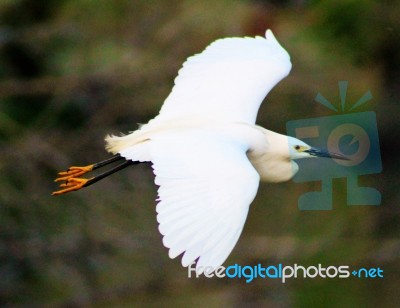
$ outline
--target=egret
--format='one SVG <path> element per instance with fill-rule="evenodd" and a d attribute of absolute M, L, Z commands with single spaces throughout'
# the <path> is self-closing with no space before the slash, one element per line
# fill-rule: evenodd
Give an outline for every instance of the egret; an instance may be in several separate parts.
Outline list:
<path fill-rule="evenodd" d="M 82 167 L 70 167 L 66 172 L 60 172 L 56 182 L 62 181 L 61 190 L 52 193 L 58 195 L 86 187 L 130 165 L 151 162 L 155 178 L 155 184 L 159 186 L 156 209 L 160 232 L 163 236 L 163 243 L 169 250 L 169 257 L 174 258 L 182 254 L 181 262 L 185 267 L 196 261 L 196 270 L 200 273 L 208 266 L 215 269 L 226 260 L 237 242 L 242 231 L 250 205 L 256 195 L 260 180 L 275 183 L 287 181 L 299 171 L 295 159 L 318 157 L 347 159 L 343 156 L 312 147 L 298 139 L 271 131 L 255 124 L 257 113 L 261 103 L 269 91 L 291 71 L 290 56 L 276 39 L 271 31 L 267 29 L 265 37 L 224 38 L 211 43 L 202 53 L 189 57 L 180 69 L 173 88 L 156 117 L 127 135 L 106 137 L 106 149 L 115 156 L 102 162 Z M 80 178 L 81 175 L 117 161 L 124 161 L 119 165 L 93 178 Z"/>

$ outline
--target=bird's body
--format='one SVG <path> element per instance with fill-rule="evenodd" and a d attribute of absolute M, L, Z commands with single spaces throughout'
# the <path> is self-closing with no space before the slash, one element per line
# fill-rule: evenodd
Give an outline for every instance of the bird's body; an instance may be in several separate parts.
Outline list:
<path fill-rule="evenodd" d="M 184 118 L 165 122 L 158 123 L 152 122 L 143 126 L 139 129 L 128 135 L 118 137 L 109 135 L 106 139 L 106 148 L 110 153 L 115 154 L 119 153 L 124 157 L 130 157 L 136 161 L 145 162 L 152 162 L 152 157 L 150 151 L 150 146 L 154 139 L 163 138 L 169 138 L 182 140 L 182 131 L 187 135 L 206 134 L 212 139 L 221 139 L 228 140 L 243 149 L 252 165 L 258 173 L 262 181 L 274 183 L 284 182 L 290 180 L 298 170 L 297 164 L 290 159 L 289 146 L 289 140 L 287 136 L 268 130 L 260 126 L 237 122 L 230 122 L 224 123 L 220 121 L 214 121 L 205 119 L 189 120 Z"/>
<path fill-rule="evenodd" d="M 188 58 L 175 81 L 175 86 L 165 101 L 158 115 L 137 130 L 125 136 L 107 136 L 106 149 L 117 156 L 104 162 L 84 167 L 72 167 L 66 172 L 62 172 L 56 181 L 66 181 L 63 190 L 53 193 L 60 194 L 87 186 L 132 163 L 151 162 L 156 177 L 155 182 L 159 187 L 158 193 L 157 218 L 164 245 L 168 247 L 171 259 L 182 254 L 182 265 L 187 266 L 197 260 L 196 269 L 201 274 L 207 265 L 215 269 L 226 260 L 236 243 L 242 231 L 249 207 L 256 195 L 260 180 L 277 183 L 289 180 L 299 169 L 294 159 L 318 156 L 344 158 L 311 147 L 298 139 L 273 132 L 255 124 L 258 110 L 265 96 L 291 69 L 290 57 L 277 41 L 269 29 L 265 38 L 230 38 L 217 40 L 198 55 Z M 82 174 L 123 158 L 128 162 L 100 176 L 89 179 L 77 178 Z"/>

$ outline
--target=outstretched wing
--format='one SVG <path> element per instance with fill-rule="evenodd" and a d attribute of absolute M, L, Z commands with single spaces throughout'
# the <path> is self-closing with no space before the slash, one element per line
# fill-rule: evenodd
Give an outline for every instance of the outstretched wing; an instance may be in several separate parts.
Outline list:
<path fill-rule="evenodd" d="M 182 265 L 187 266 L 198 259 L 197 269 L 200 274 L 207 265 L 216 268 L 224 262 L 234 247 L 242 231 L 249 207 L 255 196 L 259 185 L 259 175 L 249 161 L 246 155 L 247 148 L 233 141 L 204 132 L 187 131 L 187 132 L 160 135 L 151 140 L 150 147 L 150 153 L 156 178 L 155 183 L 160 186 L 158 191 L 157 218 L 164 245 L 169 249 L 169 257 L 174 258 L 183 253 Z"/>
<path fill-rule="evenodd" d="M 230 38 L 220 39 L 212 43 L 201 53 L 188 58 L 181 69 L 175 81 L 175 85 L 172 91 L 165 101 L 160 111 L 158 118 L 171 118 L 194 115 L 198 117 L 204 116 L 209 117 L 214 116 L 220 119 L 226 119 L 234 121 L 240 121 L 254 124 L 260 105 L 267 94 L 280 80 L 287 76 L 291 68 L 290 58 L 287 52 L 277 41 L 271 31 L 267 30 L 266 37 L 244 38 Z"/>

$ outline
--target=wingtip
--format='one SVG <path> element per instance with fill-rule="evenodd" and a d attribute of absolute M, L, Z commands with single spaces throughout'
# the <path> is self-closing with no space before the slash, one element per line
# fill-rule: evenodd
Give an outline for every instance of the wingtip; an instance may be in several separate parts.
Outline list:
<path fill-rule="evenodd" d="M 286 57 L 282 56 L 286 59 L 286 58 L 290 60 L 290 57 L 286 50 L 285 50 L 279 42 L 275 37 L 273 33 L 270 29 L 267 29 L 266 32 L 266 41 L 273 45 L 274 45 L 279 48 L 283 50 L 286 55 Z"/>
<path fill-rule="evenodd" d="M 273 33 L 270 29 L 267 29 L 265 35 L 266 39 L 269 40 L 277 41 Z"/>

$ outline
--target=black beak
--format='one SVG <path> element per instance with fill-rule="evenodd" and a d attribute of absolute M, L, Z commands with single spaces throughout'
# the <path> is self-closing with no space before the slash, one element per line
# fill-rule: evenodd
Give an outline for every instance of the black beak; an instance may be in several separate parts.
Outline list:
<path fill-rule="evenodd" d="M 323 157 L 336 159 L 345 160 L 350 160 L 350 159 L 343 155 L 335 153 L 331 153 L 326 150 L 312 147 L 308 150 L 303 151 L 313 156 L 319 157 Z"/>

